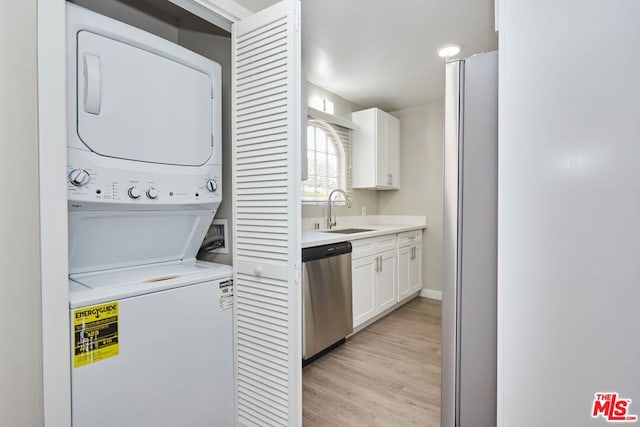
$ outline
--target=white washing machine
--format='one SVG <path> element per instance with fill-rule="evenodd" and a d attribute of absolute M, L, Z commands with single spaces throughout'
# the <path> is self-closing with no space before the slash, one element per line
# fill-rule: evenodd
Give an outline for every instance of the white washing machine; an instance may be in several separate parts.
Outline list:
<path fill-rule="evenodd" d="M 72 339 L 72 416 L 74 427 L 181 426 L 198 427 L 233 426 L 232 271 L 230 266 L 194 261 L 185 261 L 91 273 L 72 275 L 70 285 L 70 319 Z"/>
<path fill-rule="evenodd" d="M 221 70 L 218 64 L 159 37 L 72 4 L 67 4 L 68 172 L 69 241 L 72 421 L 74 427 L 188 426 L 192 427 L 233 426 L 232 267 L 194 260 L 221 200 Z"/>

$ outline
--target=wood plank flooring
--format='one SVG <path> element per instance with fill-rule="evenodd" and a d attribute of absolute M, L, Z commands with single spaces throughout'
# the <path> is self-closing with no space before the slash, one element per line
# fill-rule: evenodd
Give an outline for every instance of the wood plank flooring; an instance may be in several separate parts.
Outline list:
<path fill-rule="evenodd" d="M 440 426 L 441 302 L 418 297 L 352 337 L 346 343 L 303 369 L 303 427 L 330 426 L 350 427 L 375 426 L 393 427 L 398 426 Z"/>

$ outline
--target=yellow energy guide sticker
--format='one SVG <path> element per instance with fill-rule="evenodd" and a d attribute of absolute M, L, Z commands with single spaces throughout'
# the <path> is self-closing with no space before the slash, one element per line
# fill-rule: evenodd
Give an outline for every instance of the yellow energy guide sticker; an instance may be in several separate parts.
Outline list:
<path fill-rule="evenodd" d="M 74 368 L 76 368 L 112 357 L 119 354 L 118 313 L 118 302 L 112 302 L 83 308 L 74 310 L 74 316 L 73 320 L 74 328 L 74 354 L 73 359 Z"/>

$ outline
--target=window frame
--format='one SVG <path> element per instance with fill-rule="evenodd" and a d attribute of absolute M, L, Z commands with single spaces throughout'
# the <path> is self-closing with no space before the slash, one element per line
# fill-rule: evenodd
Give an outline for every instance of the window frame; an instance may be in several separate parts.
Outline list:
<path fill-rule="evenodd" d="M 345 147 L 345 143 L 336 130 L 333 125 L 321 119 L 309 117 L 307 121 L 307 134 L 308 136 L 309 127 L 312 126 L 317 129 L 321 129 L 334 141 L 336 148 L 336 156 L 339 162 L 338 169 L 338 185 L 336 188 L 340 188 L 347 192 L 351 196 L 351 184 L 348 171 L 350 167 L 348 163 L 350 159 L 346 152 L 349 147 Z M 319 205 L 328 203 L 328 193 L 335 188 L 327 188 L 327 198 L 304 199 L 304 193 L 301 197 L 301 202 L 306 205 Z M 314 172 L 316 167 L 312 168 L 309 164 L 308 171 L 308 180 L 317 176 Z M 309 160 L 309 141 L 307 141 L 307 163 Z M 318 153 L 317 148 L 314 143 L 314 159 Z M 340 204 L 345 204 L 343 200 L 339 199 L 334 202 Z M 305 183 L 303 182 L 302 190 L 304 191 Z"/>

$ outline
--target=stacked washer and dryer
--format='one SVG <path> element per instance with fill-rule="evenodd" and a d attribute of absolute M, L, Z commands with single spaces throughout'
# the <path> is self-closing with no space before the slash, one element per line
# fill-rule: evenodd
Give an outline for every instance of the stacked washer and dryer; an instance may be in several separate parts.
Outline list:
<path fill-rule="evenodd" d="M 68 118 L 68 177 L 70 304 L 72 395 L 72 419 L 74 427 L 129 426 L 233 426 L 232 270 L 229 266 L 196 261 L 196 254 L 221 201 L 221 70 L 218 64 L 166 40 L 75 5 L 67 3 Z"/>

